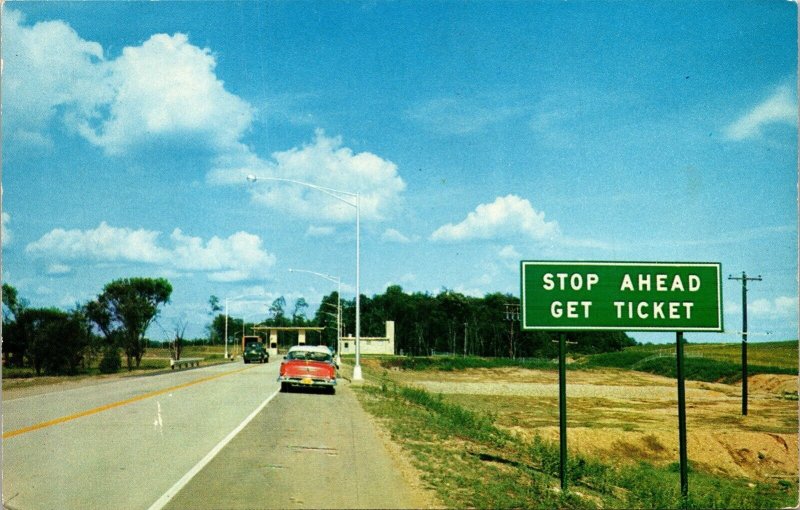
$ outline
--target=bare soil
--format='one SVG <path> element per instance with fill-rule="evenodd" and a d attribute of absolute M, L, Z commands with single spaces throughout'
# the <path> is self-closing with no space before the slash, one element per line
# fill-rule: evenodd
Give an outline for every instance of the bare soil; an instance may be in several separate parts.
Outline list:
<path fill-rule="evenodd" d="M 798 401 L 786 399 L 786 395 L 797 394 L 798 376 L 761 374 L 748 378 L 748 416 L 741 415 L 741 384 L 733 385 L 686 381 L 689 462 L 697 468 L 722 475 L 763 480 L 778 478 L 798 478 Z M 636 463 L 643 460 L 657 464 L 670 464 L 678 461 L 677 389 L 675 380 L 646 373 L 617 370 L 577 370 L 567 372 L 568 447 L 570 451 L 597 457 L 614 464 Z M 452 372 L 430 371 L 415 372 L 394 370 L 385 374 L 401 383 L 421 387 L 469 408 L 493 414 L 498 425 L 522 437 L 538 436 L 558 442 L 558 374 L 554 371 L 503 368 L 499 369 L 473 369 Z"/>

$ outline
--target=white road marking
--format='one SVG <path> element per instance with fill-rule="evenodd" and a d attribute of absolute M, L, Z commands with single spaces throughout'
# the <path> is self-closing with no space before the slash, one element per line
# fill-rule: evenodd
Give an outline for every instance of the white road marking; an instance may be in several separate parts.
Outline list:
<path fill-rule="evenodd" d="M 180 490 L 185 486 L 242 430 L 252 421 L 280 391 L 279 388 L 263 402 L 240 424 L 219 443 L 202 459 L 164 494 L 154 503 L 150 506 L 149 510 L 162 510 Z"/>

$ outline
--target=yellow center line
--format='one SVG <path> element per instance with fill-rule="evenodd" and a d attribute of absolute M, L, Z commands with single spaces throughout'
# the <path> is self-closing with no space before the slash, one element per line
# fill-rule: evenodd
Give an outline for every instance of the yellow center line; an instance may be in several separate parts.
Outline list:
<path fill-rule="evenodd" d="M 143 394 L 128 399 L 110 403 L 105 405 L 66 416 L 61 417 L 22 428 L 2 433 L 2 439 L 6 439 L 59 424 L 67 422 L 83 417 L 88 416 L 143 400 L 156 396 L 220 378 L 226 376 L 235 374 L 254 367 L 247 367 L 195 380 L 190 382 Z"/>

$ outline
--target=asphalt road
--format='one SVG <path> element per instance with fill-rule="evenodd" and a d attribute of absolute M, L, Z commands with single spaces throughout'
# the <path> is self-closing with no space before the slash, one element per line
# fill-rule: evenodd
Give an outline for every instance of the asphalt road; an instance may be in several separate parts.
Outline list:
<path fill-rule="evenodd" d="M 226 364 L 152 376 L 131 378 L 16 399 L 3 401 L 3 502 L 10 509 L 71 509 L 250 508 L 384 508 L 421 506 L 394 469 L 393 464 L 345 382 L 334 395 L 310 393 L 278 393 L 276 360 L 265 365 Z"/>

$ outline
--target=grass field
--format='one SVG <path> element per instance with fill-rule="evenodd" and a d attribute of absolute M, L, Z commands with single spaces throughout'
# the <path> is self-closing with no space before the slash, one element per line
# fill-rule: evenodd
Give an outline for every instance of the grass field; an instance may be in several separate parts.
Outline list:
<path fill-rule="evenodd" d="M 584 356 L 576 358 L 576 367 L 595 368 L 617 368 L 642 371 L 672 377 L 676 377 L 675 345 L 649 344 L 629 347 L 622 351 Z M 685 366 L 687 379 L 711 382 L 724 382 L 729 383 L 741 380 L 741 344 L 692 344 L 685 345 Z M 798 374 L 798 341 L 793 341 L 782 342 L 752 343 L 748 344 L 748 371 L 749 375 L 762 374 Z"/>
<path fill-rule="evenodd" d="M 368 383 L 356 390 L 365 408 L 378 418 L 413 460 L 427 482 L 447 507 L 540 508 L 677 508 L 681 507 L 678 468 L 674 345 L 640 345 L 619 352 L 585 356 L 573 355 L 568 366 L 569 493 L 559 492 L 557 365 L 552 360 L 534 359 L 519 360 L 452 357 L 411 358 L 361 358 Z M 772 342 L 748 345 L 751 386 L 750 416 L 740 415 L 741 344 L 687 344 L 686 349 L 690 476 L 689 508 L 788 508 L 798 504 L 797 405 L 790 397 L 797 394 L 797 342 Z"/>
<path fill-rule="evenodd" d="M 588 355 L 575 355 L 572 362 L 566 366 L 569 370 L 614 368 L 646 372 L 669 377 L 676 377 L 675 346 L 666 344 L 649 344 L 629 347 L 622 351 Z M 709 382 L 733 383 L 741 380 L 741 344 L 686 344 L 685 349 L 685 371 L 687 379 Z M 384 367 L 408 370 L 429 370 L 452 371 L 480 368 L 516 367 L 529 369 L 550 370 L 558 369 L 553 360 L 532 358 L 522 359 L 463 357 L 439 357 L 399 358 L 388 357 L 381 359 Z M 761 374 L 798 374 L 798 341 L 785 342 L 753 343 L 748 345 L 748 371 L 750 375 Z"/>
<path fill-rule="evenodd" d="M 446 396 L 398 383 L 389 375 L 367 368 L 368 378 L 378 383 L 362 385 L 357 392 L 363 406 L 383 423 L 393 437 L 410 455 L 428 485 L 435 490 L 446 507 L 463 508 L 680 508 L 679 472 L 674 463 L 657 465 L 649 462 L 614 464 L 597 457 L 569 453 L 568 492 L 559 492 L 559 460 L 558 445 L 537 435 L 520 435 L 496 424 L 498 416 L 490 411 L 472 409 L 468 398 L 461 404 Z M 704 470 L 692 470 L 688 508 L 777 508 L 797 504 L 797 485 L 791 478 L 758 482 L 744 478 L 716 476 Z M 659 443 L 653 435 L 649 442 Z"/>
<path fill-rule="evenodd" d="M 73 375 L 49 376 L 36 376 L 33 368 L 13 368 L 3 367 L 2 376 L 2 389 L 24 388 L 69 382 L 74 382 L 93 377 L 110 377 L 100 373 L 98 368 L 99 358 Z M 113 377 L 121 377 L 137 375 L 144 373 L 170 369 L 170 350 L 166 347 L 152 347 L 147 349 L 139 367 L 128 372 L 125 357 L 122 356 L 122 367 L 118 373 L 109 375 Z M 182 349 L 182 358 L 196 357 L 203 358 L 203 364 L 211 364 L 224 362 L 224 346 L 187 346 Z"/>

